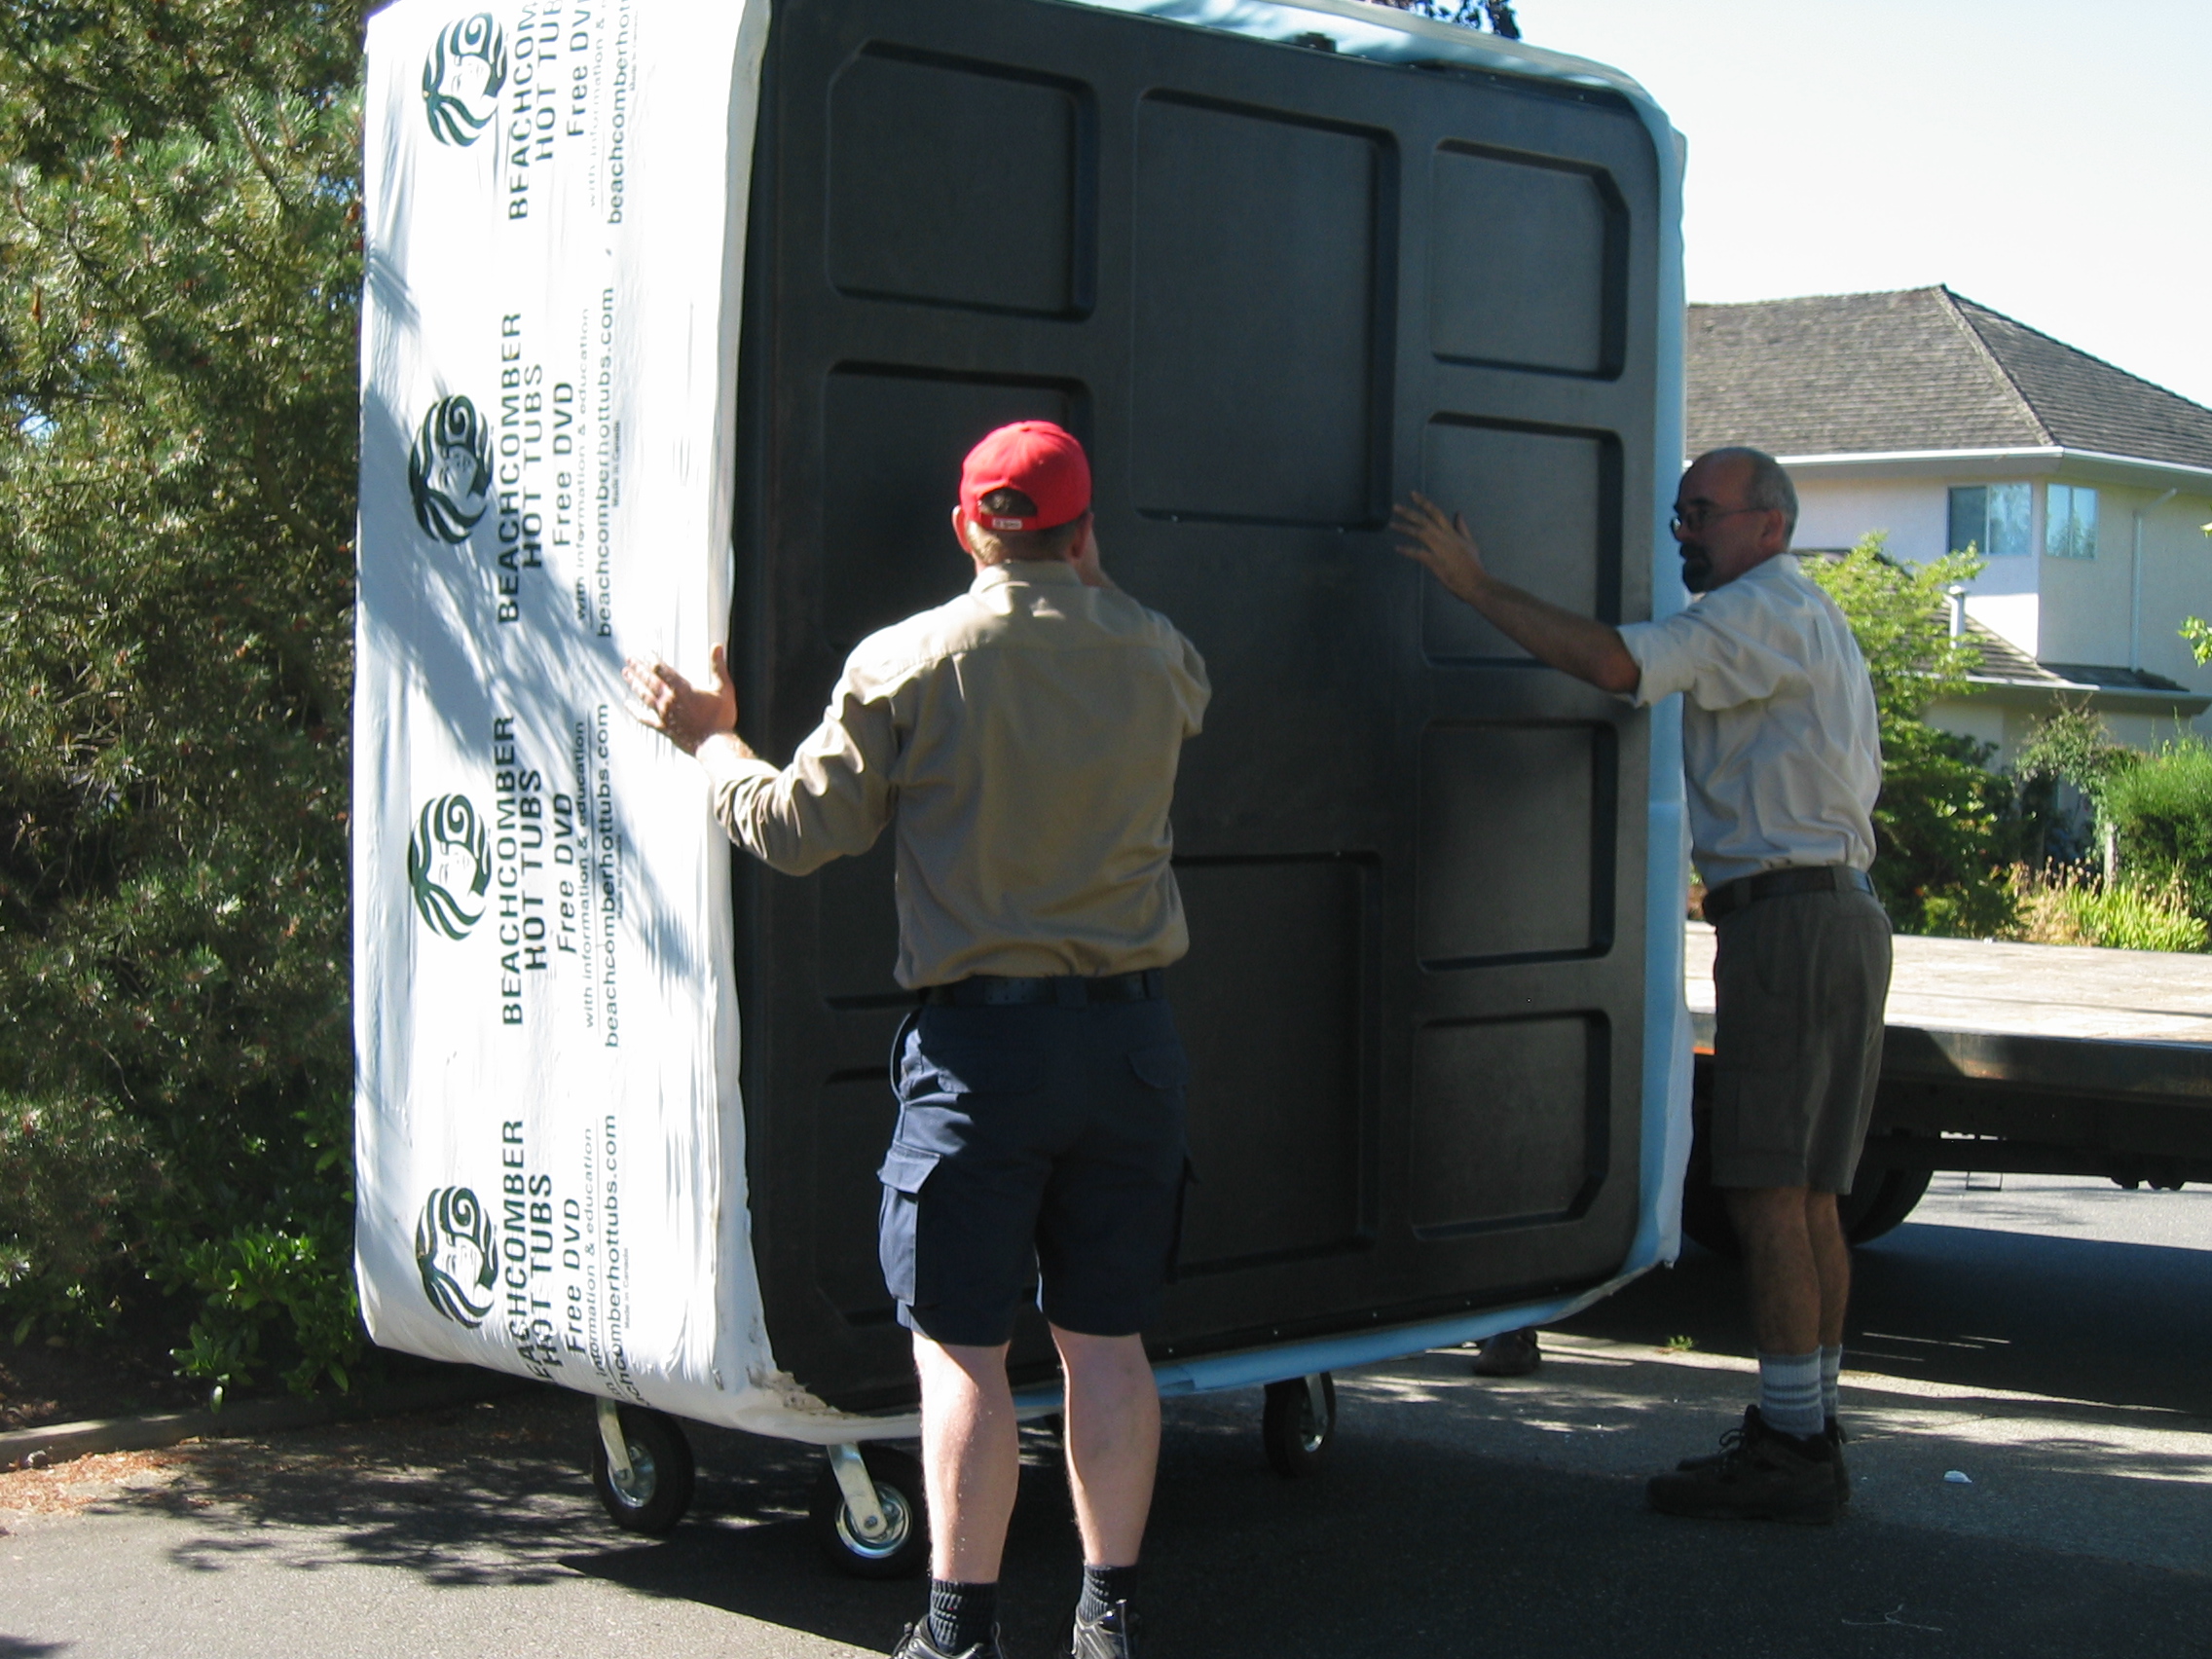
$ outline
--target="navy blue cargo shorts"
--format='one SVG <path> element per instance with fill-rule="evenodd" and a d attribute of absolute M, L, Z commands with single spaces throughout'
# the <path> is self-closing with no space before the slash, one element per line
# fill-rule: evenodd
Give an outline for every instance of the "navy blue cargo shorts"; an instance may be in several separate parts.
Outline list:
<path fill-rule="evenodd" d="M 1185 1054 L 1165 999 L 1085 1006 L 924 1007 L 907 1018 L 894 1046 L 893 1072 L 900 1109 L 897 1130 L 881 1166 L 880 1259 L 902 1323 L 941 1345 L 991 1346 L 1009 1342 L 1022 1296 L 1035 1276 L 1038 1306 L 1052 1324 L 1080 1335 L 1135 1335 L 1154 1319 L 1178 1248 L 1187 1161 Z"/>

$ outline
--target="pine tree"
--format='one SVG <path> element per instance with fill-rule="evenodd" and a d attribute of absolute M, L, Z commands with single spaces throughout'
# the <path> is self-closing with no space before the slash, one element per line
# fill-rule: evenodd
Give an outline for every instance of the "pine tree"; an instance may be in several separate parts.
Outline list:
<path fill-rule="evenodd" d="M 362 1342 L 351 1291 L 347 806 L 359 238 L 359 5 L 227 0 L 7 0 L 0 18 L 0 1309 L 19 1335 L 33 1323 L 100 1324 L 165 1297 L 191 1325 L 180 1360 L 219 1386 L 276 1364 L 298 1388 L 346 1374 Z"/>
<path fill-rule="evenodd" d="M 1454 22 L 1480 29 L 1487 20 L 1491 30 L 1504 38 L 1518 40 L 1521 36 L 1510 0 L 1372 0 L 1377 3 L 1440 20 Z"/>

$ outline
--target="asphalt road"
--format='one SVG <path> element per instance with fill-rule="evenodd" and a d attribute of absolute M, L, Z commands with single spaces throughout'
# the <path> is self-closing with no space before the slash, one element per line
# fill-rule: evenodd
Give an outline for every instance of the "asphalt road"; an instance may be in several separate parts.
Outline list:
<path fill-rule="evenodd" d="M 1835 1529 L 1682 1522 L 1642 1508 L 1641 1476 L 1710 1442 L 1749 1394 L 1734 1269 L 1697 1251 L 1548 1337 L 1542 1371 L 1509 1383 L 1470 1380 L 1464 1352 L 1441 1352 L 1340 1378 L 1341 1437 L 1320 1478 L 1285 1484 L 1264 1462 L 1255 1393 L 1172 1402 L 1146 1586 L 1156 1659 L 1530 1651 L 1563 1656 L 2065 1656 L 2212 1654 L 2212 1191 L 2126 1194 L 2097 1183 L 2012 1177 L 1998 1191 L 1945 1177 L 1911 1224 L 1862 1253 L 1847 1400 L 1858 1498 Z M 634 1542 L 608 1530 L 580 1476 L 588 1409 L 552 1394 L 388 1423 L 110 1458 L 0 1479 L 0 1656 L 461 1656 L 651 1653 L 655 1659 L 883 1654 L 919 1604 L 915 1584 L 858 1584 L 821 1566 L 801 1516 L 817 1462 L 800 1449 L 702 1429 L 695 1517 L 664 1543 Z M 1008 1648 L 1015 1659 L 1042 1659 L 1078 1568 L 1062 1485 L 1042 1437 L 1033 1446 L 1007 1570 Z"/>

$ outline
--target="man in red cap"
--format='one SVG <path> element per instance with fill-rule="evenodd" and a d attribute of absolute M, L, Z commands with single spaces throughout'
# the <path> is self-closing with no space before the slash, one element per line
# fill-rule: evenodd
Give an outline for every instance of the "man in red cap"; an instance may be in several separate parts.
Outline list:
<path fill-rule="evenodd" d="M 1170 859 L 1168 813 L 1182 742 L 1198 732 L 1210 692 L 1199 653 L 1163 618 L 1120 592 L 1100 571 L 1087 456 L 1068 432 L 1031 421 L 994 430 L 967 458 L 952 527 L 977 572 L 967 594 L 865 639 L 849 657 L 823 722 L 780 771 L 741 742 L 721 646 L 702 687 L 663 664 L 633 659 L 626 670 L 642 719 L 698 757 L 712 779 L 715 813 L 735 842 L 793 875 L 868 847 L 887 823 L 896 835 L 900 982 L 921 993 L 893 1049 L 900 1122 L 882 1165 L 881 1260 L 920 1373 L 933 1574 L 929 1616 L 908 1630 L 894 1659 L 997 1659 L 995 1585 L 1018 1475 L 1016 1425 L 1004 1363 L 1019 1299 L 1033 1276 L 1066 1374 L 1064 1444 L 1087 1567 L 1071 1640 L 1075 1659 L 1114 1659 L 1131 1653 L 1129 1600 L 1157 1462 L 1160 1406 L 1141 1338 L 1174 1261 L 1186 1167 L 1184 1054 L 1163 995 L 1162 971 L 1189 943 Z"/>

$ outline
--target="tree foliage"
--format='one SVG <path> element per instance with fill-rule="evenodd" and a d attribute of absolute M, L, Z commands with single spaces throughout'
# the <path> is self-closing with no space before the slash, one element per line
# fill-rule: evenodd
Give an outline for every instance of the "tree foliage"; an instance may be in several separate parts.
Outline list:
<path fill-rule="evenodd" d="M 1376 3 L 1432 18 L 1480 28 L 1487 22 L 1491 30 L 1504 38 L 1518 40 L 1521 36 L 1510 0 L 1371 0 Z"/>
<path fill-rule="evenodd" d="M 1870 534 L 1839 561 L 1807 559 L 1806 569 L 1848 618 L 1872 679 L 1883 756 L 1883 788 L 1874 815 L 1876 856 L 1871 875 L 1896 927 L 1906 933 L 1988 938 L 2012 921 L 2013 902 L 2005 875 L 2012 861 L 2011 789 L 2005 779 L 1986 770 L 1989 746 L 1929 725 L 1925 711 L 1936 699 L 1965 693 L 1978 657 L 1971 642 L 1950 637 L 1945 621 L 1947 589 L 1979 570 L 1978 559 L 1955 553 L 1921 567 L 1905 568 L 1885 557 L 1883 536 Z"/>
<path fill-rule="evenodd" d="M 277 1362 L 300 1387 L 345 1372 L 361 1342 L 351 1298 L 346 796 L 356 431 L 359 6 L 276 0 L 109 0 L 97 5 L 9 0 L 0 19 L 0 1308 L 15 1321 L 104 1322 L 134 1298 L 180 1296 L 194 1316 L 183 1363 L 219 1383 Z"/>

